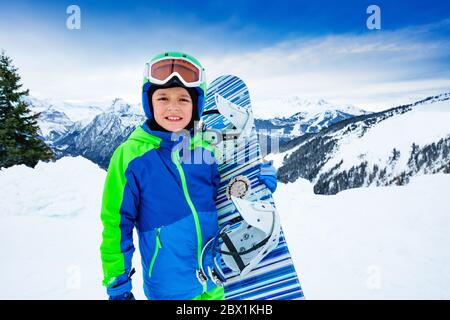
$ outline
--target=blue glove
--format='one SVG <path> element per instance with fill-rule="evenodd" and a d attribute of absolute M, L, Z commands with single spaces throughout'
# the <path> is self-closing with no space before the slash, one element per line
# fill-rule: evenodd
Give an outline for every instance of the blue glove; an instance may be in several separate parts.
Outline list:
<path fill-rule="evenodd" d="M 135 299 L 134 295 L 130 292 L 126 292 L 120 295 L 112 296 L 109 297 L 109 300 L 135 300 Z"/>
<path fill-rule="evenodd" d="M 276 190 L 277 186 L 277 173 L 275 167 L 273 167 L 272 162 L 272 161 L 269 162 L 261 164 L 260 168 L 260 172 L 258 176 L 258 179 L 265 184 L 268 189 L 273 193 Z"/>
<path fill-rule="evenodd" d="M 131 280 L 132 275 L 136 272 L 134 268 L 128 273 L 124 273 L 117 277 L 112 278 L 107 289 L 107 293 L 109 296 L 109 300 L 136 300 L 131 292 L 132 287 Z"/>

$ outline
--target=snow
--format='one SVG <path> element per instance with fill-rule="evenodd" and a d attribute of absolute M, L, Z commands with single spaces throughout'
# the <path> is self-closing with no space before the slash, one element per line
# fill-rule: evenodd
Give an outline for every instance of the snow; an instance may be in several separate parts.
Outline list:
<path fill-rule="evenodd" d="M 450 252 L 447 247 L 450 242 L 450 209 L 447 199 L 450 188 L 450 175 L 438 174 L 415 177 L 407 186 L 372 187 L 346 190 L 334 196 L 314 195 L 310 181 L 299 179 L 293 184 L 280 184 L 274 196 L 281 216 L 281 222 L 307 299 L 450 299 Z"/>
<path fill-rule="evenodd" d="M 283 164 L 284 159 L 287 158 L 293 153 L 301 146 L 305 144 L 308 140 L 306 140 L 299 144 L 295 147 L 287 150 L 283 152 L 277 153 L 272 150 L 272 153 L 267 154 L 264 158 L 267 161 L 273 161 L 272 163 L 275 168 L 280 168 Z"/>
<path fill-rule="evenodd" d="M 81 157 L 65 157 L 53 163 L 39 162 L 34 170 L 23 165 L 0 170 L 0 192 L 2 196 L 0 200 L 0 249 L 2 256 L 0 275 L 1 290 L 0 299 L 104 299 L 106 295 L 101 283 L 102 279 L 102 271 L 100 259 L 100 246 L 102 226 L 100 219 L 101 198 L 106 172 L 90 161 Z M 143 299 L 142 282 L 139 277 L 134 276 L 135 296 Z M 140 256 L 137 251 L 133 260 L 138 273 L 140 269 Z"/>
<path fill-rule="evenodd" d="M 334 196 L 314 195 L 310 182 L 300 179 L 292 184 L 279 184 L 275 198 L 289 246 L 307 299 L 381 299 L 450 298 L 450 253 L 447 247 L 450 242 L 450 213 L 447 196 L 450 185 L 450 175 L 438 174 L 414 178 L 407 186 L 397 187 L 363 188 L 344 191 Z M 101 197 L 106 173 L 93 163 L 81 157 L 66 157 L 52 163 L 40 163 L 33 169 L 23 166 L 16 166 L 0 171 L 0 250 L 2 254 L 0 299 L 106 299 L 106 293 L 101 285 L 102 275 L 99 249 L 102 229 L 100 218 Z M 133 278 L 133 292 L 138 299 L 145 299 L 142 289 L 142 272 L 139 253 L 137 249 L 132 262 L 137 272 Z"/>
<path fill-rule="evenodd" d="M 272 161 L 272 163 L 275 168 L 279 168 L 283 165 L 283 161 L 285 156 L 289 156 L 293 151 L 292 149 L 282 153 L 271 153 L 267 155 L 266 154 L 265 160 L 268 161 Z"/>

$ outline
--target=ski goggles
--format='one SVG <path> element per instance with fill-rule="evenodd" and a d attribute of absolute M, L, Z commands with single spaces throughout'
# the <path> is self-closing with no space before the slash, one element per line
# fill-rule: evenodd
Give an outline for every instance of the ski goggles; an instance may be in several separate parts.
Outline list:
<path fill-rule="evenodd" d="M 205 77 L 203 69 L 190 62 L 189 60 L 182 58 L 178 58 L 168 57 L 147 63 L 144 72 L 144 76 L 148 78 L 151 83 L 159 85 L 163 85 L 169 81 L 173 76 L 177 76 L 186 87 L 197 87 L 203 82 Z"/>

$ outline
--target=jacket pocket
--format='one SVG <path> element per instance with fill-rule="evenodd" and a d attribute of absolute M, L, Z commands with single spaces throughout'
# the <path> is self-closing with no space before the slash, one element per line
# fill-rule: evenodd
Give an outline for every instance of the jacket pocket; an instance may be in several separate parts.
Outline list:
<path fill-rule="evenodd" d="M 153 269 L 157 260 L 159 252 L 162 247 L 162 245 L 160 237 L 161 228 L 157 228 L 156 230 L 155 237 L 155 249 L 153 253 L 149 268 L 149 270 L 148 274 L 150 279 L 152 278 L 152 275 Z"/>

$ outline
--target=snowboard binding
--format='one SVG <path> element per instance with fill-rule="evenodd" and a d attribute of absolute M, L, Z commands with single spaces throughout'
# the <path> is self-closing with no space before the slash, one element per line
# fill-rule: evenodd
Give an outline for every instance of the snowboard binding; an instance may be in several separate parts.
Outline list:
<path fill-rule="evenodd" d="M 228 120 L 229 124 L 227 128 L 220 132 L 215 130 L 206 130 L 202 127 L 203 135 L 203 139 L 214 145 L 217 153 L 218 157 L 224 161 L 229 161 L 237 151 L 239 147 L 244 145 L 254 126 L 254 121 L 253 114 L 250 110 L 237 105 L 217 94 L 214 97 L 217 109 L 205 111 L 202 116 L 210 114 L 220 114 Z"/>
<path fill-rule="evenodd" d="M 243 219 L 241 224 L 234 230 L 230 230 L 230 225 L 226 225 L 220 229 L 216 236 L 209 240 L 203 249 L 201 257 L 202 265 L 197 276 L 202 284 L 206 283 L 207 279 L 210 279 L 217 285 L 223 286 L 226 281 L 224 267 L 231 269 L 231 274 L 227 277 L 238 276 L 243 278 L 258 265 L 261 260 L 277 247 L 281 230 L 279 218 L 278 214 L 274 206 L 270 202 L 262 201 L 253 202 L 235 197 L 231 195 L 231 199 Z"/>

